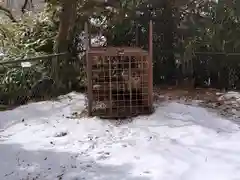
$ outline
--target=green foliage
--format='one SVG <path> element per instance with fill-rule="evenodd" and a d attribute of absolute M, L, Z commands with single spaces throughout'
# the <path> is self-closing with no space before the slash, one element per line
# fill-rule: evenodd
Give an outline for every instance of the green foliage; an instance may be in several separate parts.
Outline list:
<path fill-rule="evenodd" d="M 56 8 L 49 6 L 44 10 L 46 11 L 36 14 L 26 13 L 21 19 L 16 22 L 11 23 L 7 22 L 0 24 L 0 49 L 4 55 L 0 61 L 6 61 L 18 59 L 29 58 L 39 56 L 53 52 L 53 46 L 57 32 L 58 28 L 58 19 L 56 13 L 55 14 Z M 46 68 L 50 69 L 49 68 L 49 63 L 39 63 L 29 68 L 23 68 L 20 66 L 16 67 L 12 67 L 6 66 L 4 69 L 2 68 L 0 76 L 0 99 L 1 103 L 12 104 L 20 103 L 25 100 L 18 98 L 21 97 L 27 97 L 33 84 L 37 82 L 43 76 L 46 74 Z"/>
<path fill-rule="evenodd" d="M 225 52 L 240 52 L 240 20 L 236 9 L 228 6 L 223 2 L 216 3 L 210 2 L 206 2 L 200 6 L 202 8 L 196 8 L 198 11 L 191 13 L 187 15 L 188 21 L 183 25 L 187 26 L 189 33 L 188 37 L 186 38 L 183 46 L 186 47 L 186 53 L 190 54 L 195 51 L 202 51 Z"/>
<path fill-rule="evenodd" d="M 17 22 L 11 23 L 7 22 L 0 25 L 0 36 L 1 42 L 0 46 L 2 50 L 5 55 L 4 60 L 16 58 L 23 58 L 30 57 L 42 54 L 49 53 L 53 52 L 53 46 L 58 27 L 56 23 L 52 20 L 53 12 L 48 10 L 43 12 L 36 15 L 29 13 L 25 14 L 22 19 Z"/>
<path fill-rule="evenodd" d="M 0 83 L 1 90 L 0 92 L 1 96 L 0 100 L 3 100 L 2 104 L 20 104 L 25 103 L 25 99 L 19 99 L 22 98 L 26 98 L 29 96 L 30 90 L 32 86 L 36 81 L 40 79 L 42 75 L 42 71 L 38 68 L 11 68 L 6 71 L 2 77 L 1 76 Z"/>

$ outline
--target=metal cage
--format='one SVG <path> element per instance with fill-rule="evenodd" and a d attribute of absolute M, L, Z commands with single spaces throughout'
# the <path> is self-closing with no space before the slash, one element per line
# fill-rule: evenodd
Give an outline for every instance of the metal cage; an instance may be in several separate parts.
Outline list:
<path fill-rule="evenodd" d="M 153 108 L 152 91 L 153 91 L 152 76 L 152 60 L 150 57 L 148 52 L 143 50 L 140 48 L 122 47 L 124 48 L 108 47 L 106 48 L 101 47 L 97 48 L 90 48 L 87 52 L 87 70 L 88 92 L 88 112 L 89 116 L 99 116 L 105 118 L 124 118 L 144 114 L 148 114 L 152 112 Z"/>

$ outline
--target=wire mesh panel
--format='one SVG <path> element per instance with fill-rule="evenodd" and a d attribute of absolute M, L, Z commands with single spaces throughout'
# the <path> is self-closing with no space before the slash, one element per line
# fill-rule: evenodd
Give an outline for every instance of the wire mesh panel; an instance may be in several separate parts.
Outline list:
<path fill-rule="evenodd" d="M 136 115 L 150 113 L 152 110 L 152 77 L 150 73 L 152 68 L 151 63 L 149 60 L 148 53 L 139 48 L 116 48 L 110 47 L 108 48 L 93 48 L 89 51 L 87 56 L 88 60 L 88 107 L 89 115 L 111 118 L 119 118 L 130 117 Z"/>

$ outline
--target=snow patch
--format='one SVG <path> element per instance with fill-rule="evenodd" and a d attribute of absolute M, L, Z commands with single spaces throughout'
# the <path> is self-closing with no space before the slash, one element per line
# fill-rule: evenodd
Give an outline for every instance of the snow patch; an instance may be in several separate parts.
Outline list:
<path fill-rule="evenodd" d="M 232 91 L 230 91 L 226 93 L 219 97 L 219 100 L 225 100 L 238 99 L 236 100 L 240 101 L 240 93 L 238 92 Z"/>
<path fill-rule="evenodd" d="M 130 123 L 115 125 L 113 121 L 101 120 L 97 117 L 73 119 L 66 117 L 77 111 L 81 112 L 84 108 L 85 98 L 82 94 L 72 93 L 59 97 L 57 101 L 50 101 L 33 103 L 8 111 L 0 112 L 0 128 L 4 131 L 0 132 L 0 180 L 34 179 L 53 180 L 57 179 L 70 180 L 82 179 L 115 180 L 123 179 L 128 180 L 216 180 L 237 180 L 240 176 L 240 134 L 238 125 L 213 113 L 209 112 L 203 108 L 173 102 L 160 104 L 153 115 L 137 117 Z"/>

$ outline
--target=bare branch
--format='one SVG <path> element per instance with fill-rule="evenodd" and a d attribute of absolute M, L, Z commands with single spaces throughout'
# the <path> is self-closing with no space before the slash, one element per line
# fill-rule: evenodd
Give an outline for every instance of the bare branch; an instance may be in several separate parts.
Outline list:
<path fill-rule="evenodd" d="M 29 3 L 31 7 L 33 7 L 33 3 L 32 0 L 24 0 L 24 3 L 21 9 L 22 13 L 24 14 L 26 12 L 27 6 Z"/>
<path fill-rule="evenodd" d="M 17 22 L 17 21 L 10 10 L 0 5 L 0 11 L 4 11 L 3 12 L 8 18 L 9 16 L 9 19 L 13 22 Z"/>

